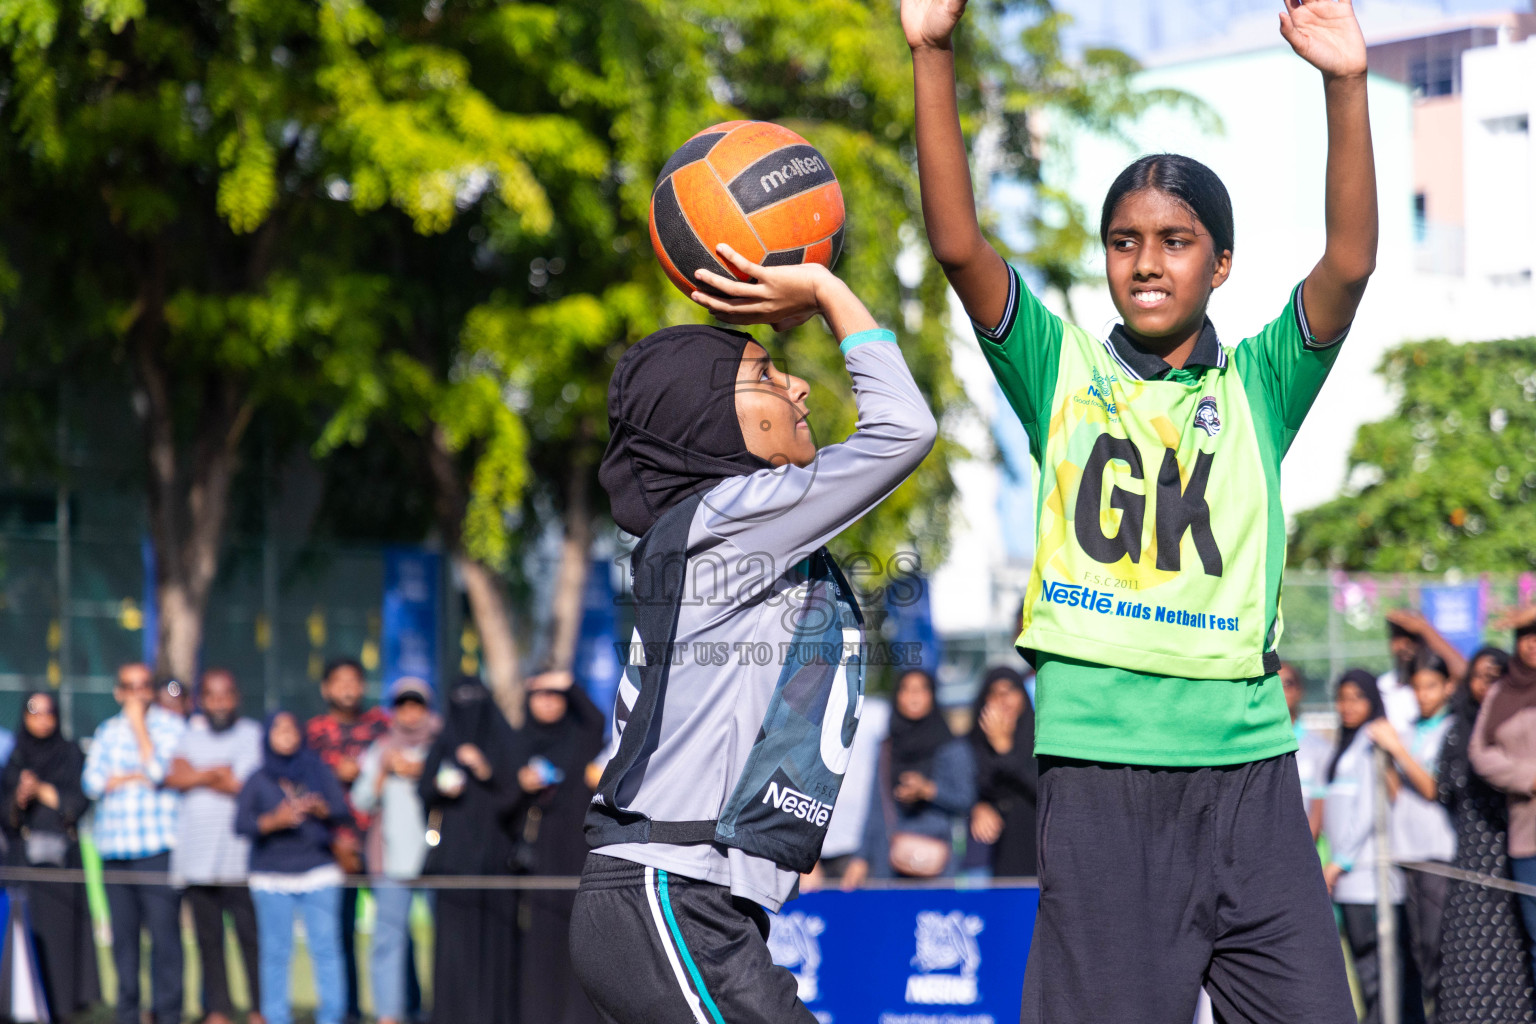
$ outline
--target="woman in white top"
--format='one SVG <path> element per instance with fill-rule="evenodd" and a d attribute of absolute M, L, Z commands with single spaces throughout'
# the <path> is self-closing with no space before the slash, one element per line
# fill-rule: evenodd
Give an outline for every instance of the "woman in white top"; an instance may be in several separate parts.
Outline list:
<path fill-rule="evenodd" d="M 1390 729 L 1375 678 L 1367 671 L 1353 668 L 1340 678 L 1335 699 L 1340 722 L 1335 750 L 1326 767 L 1322 833 L 1328 842 L 1330 857 L 1323 874 L 1340 912 L 1366 1010 L 1365 1024 L 1375 1024 L 1380 1018 L 1380 978 L 1376 926 L 1376 848 L 1374 832 L 1376 796 L 1373 728 L 1377 725 Z M 1401 871 L 1393 868 L 1388 882 L 1398 917 L 1399 954 L 1403 1024 L 1423 1024 L 1425 1017 L 1419 975 L 1405 941 L 1407 928 L 1403 911 L 1404 883 Z"/>

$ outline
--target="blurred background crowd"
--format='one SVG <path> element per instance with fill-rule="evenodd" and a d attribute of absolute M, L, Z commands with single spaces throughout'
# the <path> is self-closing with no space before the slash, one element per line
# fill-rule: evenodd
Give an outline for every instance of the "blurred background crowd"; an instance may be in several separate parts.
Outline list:
<path fill-rule="evenodd" d="M 478 677 L 466 674 L 438 693 L 414 676 L 395 679 L 371 705 L 363 665 L 343 656 L 324 664 L 319 690 L 325 710 L 309 719 L 282 709 L 248 719 L 235 674 L 211 667 L 190 687 L 129 662 L 115 674 L 118 709 L 78 745 L 61 733 L 57 695 L 44 689 L 26 696 L 0 783 L 0 817 L 9 869 L 92 869 L 73 875 L 13 875 L 4 962 L 34 964 L 36 992 L 16 991 L 25 970 L 0 976 L 0 1007 L 46 1006 L 53 1020 L 94 1019 L 109 991 L 118 1024 L 173 1024 L 191 1013 L 209 1024 L 290 1024 L 298 1007 L 320 1024 L 354 1021 L 519 1024 L 596 1020 L 570 973 L 567 940 L 574 877 L 586 856 L 581 824 L 604 761 L 606 716 L 568 672 L 545 672 L 528 680 L 523 725 L 514 728 Z M 1280 671 L 1297 734 L 1298 812 L 1309 817 L 1352 966 L 1363 1020 L 1378 1020 L 1383 999 L 1395 1001 L 1405 1022 L 1531 1020 L 1536 898 L 1434 873 L 1436 866 L 1536 884 L 1536 606 L 1506 614 L 1514 642 L 1464 655 L 1423 616 L 1398 610 L 1387 621 L 1392 667 L 1382 674 L 1351 667 L 1332 683 L 1337 727 L 1315 732 L 1300 720 L 1306 680 L 1291 663 Z M 941 707 L 934 675 L 918 668 L 899 673 L 890 699 L 869 702 L 820 864 L 802 879 L 802 891 L 898 884 L 904 879 L 1029 880 L 1037 869 L 1032 680 L 1010 664 L 988 669 L 970 706 Z M 1389 800 L 1391 858 L 1390 889 L 1399 943 L 1396 991 L 1382 992 L 1377 922 L 1376 810 L 1380 793 Z M 104 894 L 105 922 L 93 917 L 92 888 Z M 1376 750 L 1387 758 L 1385 785 L 1378 788 Z"/>

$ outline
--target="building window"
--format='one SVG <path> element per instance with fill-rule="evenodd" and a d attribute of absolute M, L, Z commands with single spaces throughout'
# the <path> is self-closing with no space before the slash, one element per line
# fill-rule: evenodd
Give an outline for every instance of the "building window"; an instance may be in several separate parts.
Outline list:
<path fill-rule="evenodd" d="M 1414 239 L 1416 243 L 1423 244 L 1427 237 L 1427 195 L 1423 192 L 1417 192 L 1413 198 L 1413 225 Z"/>

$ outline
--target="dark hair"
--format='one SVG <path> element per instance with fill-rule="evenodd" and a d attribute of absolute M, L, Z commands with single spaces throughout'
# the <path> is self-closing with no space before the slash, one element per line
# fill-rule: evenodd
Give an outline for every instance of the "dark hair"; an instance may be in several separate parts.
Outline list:
<path fill-rule="evenodd" d="M 1207 166 L 1191 158 L 1176 154 L 1163 153 L 1142 157 L 1123 170 L 1110 187 L 1103 205 L 1100 229 L 1101 243 L 1107 247 L 1110 224 L 1116 210 L 1127 196 L 1146 190 L 1155 190 L 1169 195 L 1188 208 L 1210 233 L 1218 256 L 1224 251 L 1233 251 L 1235 236 L 1233 212 L 1229 193 L 1219 177 Z"/>
<path fill-rule="evenodd" d="M 322 682 L 329 681 L 336 672 L 344 668 L 349 668 L 355 671 L 360 676 L 366 679 L 366 672 L 360 661 L 350 656 L 336 656 L 328 660 L 324 665 L 321 677 Z"/>
<path fill-rule="evenodd" d="M 1432 651 L 1426 649 L 1420 652 L 1415 658 L 1413 668 L 1414 673 L 1421 671 L 1432 671 L 1448 679 L 1452 677 L 1448 666 L 1444 659 Z"/>

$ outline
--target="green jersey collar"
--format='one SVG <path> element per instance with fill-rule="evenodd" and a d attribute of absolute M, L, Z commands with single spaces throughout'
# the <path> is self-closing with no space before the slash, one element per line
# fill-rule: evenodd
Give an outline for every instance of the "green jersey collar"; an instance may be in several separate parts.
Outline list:
<path fill-rule="evenodd" d="M 1105 345 L 1117 362 L 1134 380 L 1158 380 L 1175 368 L 1161 357 L 1139 346 L 1126 332 L 1123 324 L 1115 324 Z M 1227 359 L 1211 320 L 1206 317 L 1202 330 L 1185 367 L 1201 366 L 1225 369 Z"/>

